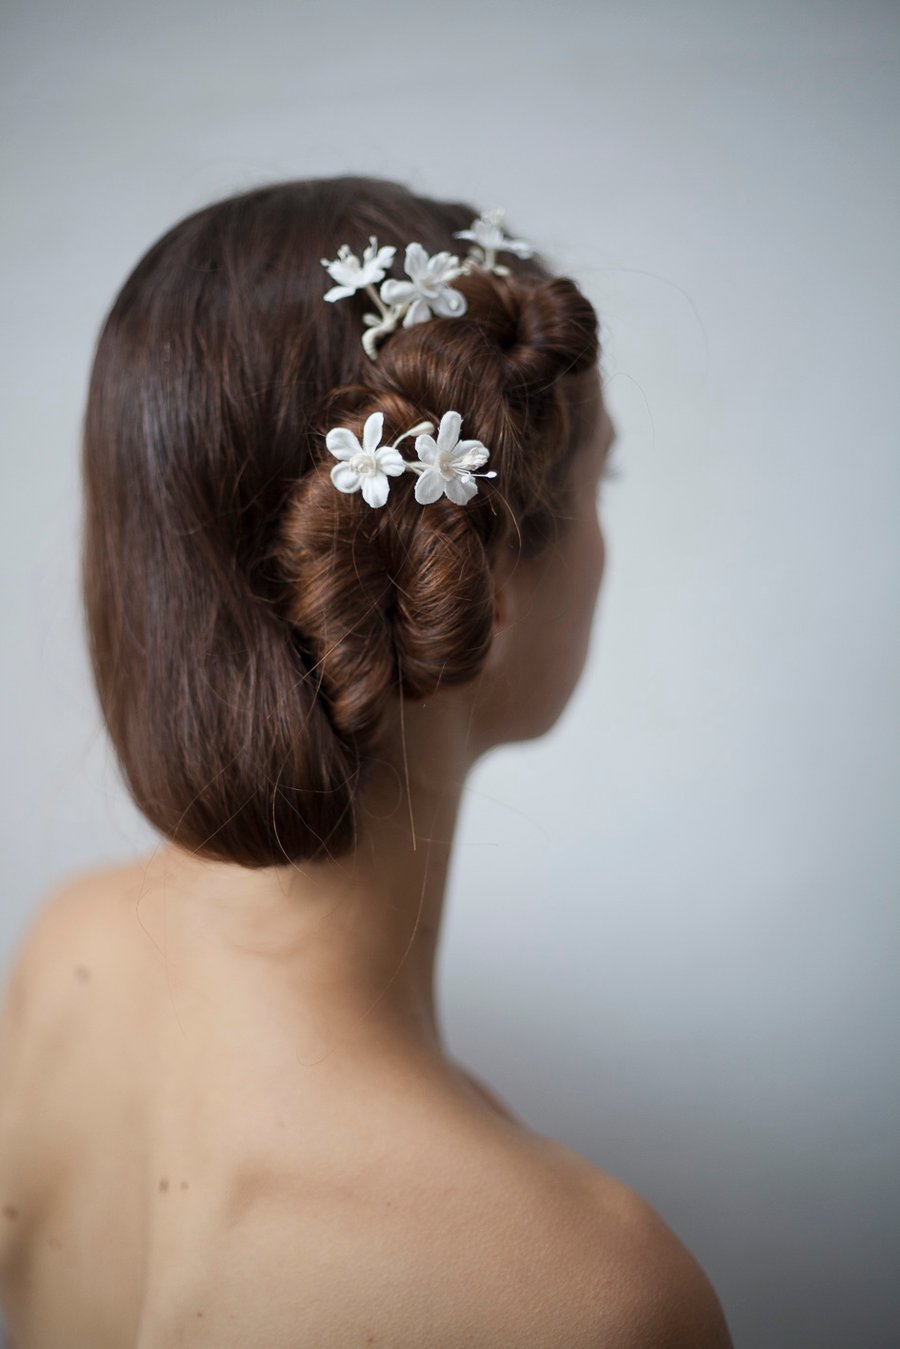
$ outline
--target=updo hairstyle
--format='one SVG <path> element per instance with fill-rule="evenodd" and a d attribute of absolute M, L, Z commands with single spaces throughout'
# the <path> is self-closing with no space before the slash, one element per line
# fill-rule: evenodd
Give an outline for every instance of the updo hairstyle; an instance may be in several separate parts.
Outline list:
<path fill-rule="evenodd" d="M 390 275 L 399 275 L 407 242 L 464 256 L 467 245 L 452 233 L 470 227 L 479 210 L 468 204 L 437 202 L 380 178 L 344 177 L 278 183 L 215 202 L 170 228 L 139 261 L 118 294 L 101 330 L 91 371 L 83 433 L 83 587 L 89 652 L 101 708 L 127 785 L 139 809 L 164 836 L 206 857 L 256 867 L 345 855 L 357 840 L 357 804 L 389 701 L 400 694 L 425 700 L 440 687 L 476 679 L 490 646 L 493 610 L 492 561 L 511 542 L 527 558 L 552 545 L 567 514 L 566 467 L 585 432 L 570 380 L 598 363 L 597 313 L 572 280 L 552 275 L 540 260 L 500 255 L 511 276 L 475 271 L 452 282 L 467 298 L 467 314 L 399 328 L 383 340 L 373 363 L 362 350 L 362 315 L 373 308 L 365 292 L 328 304 L 322 298 L 330 282 L 321 262 L 345 243 L 360 256 L 370 236 L 398 248 Z M 358 434 L 371 411 L 384 412 L 383 444 L 451 409 L 462 414 L 462 437 L 482 440 L 496 473 L 464 507 L 442 498 L 423 506 L 414 499 L 412 473 L 394 479 L 384 508 L 334 488 L 324 434 L 338 424 Z"/>

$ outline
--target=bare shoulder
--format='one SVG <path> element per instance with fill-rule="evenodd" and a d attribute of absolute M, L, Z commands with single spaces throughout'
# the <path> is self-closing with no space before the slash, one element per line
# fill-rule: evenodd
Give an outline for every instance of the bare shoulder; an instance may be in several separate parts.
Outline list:
<path fill-rule="evenodd" d="M 546 1138 L 543 1142 L 544 1164 L 559 1181 L 556 1192 L 561 1222 L 557 1230 L 564 1232 L 548 1271 L 570 1306 L 571 1324 L 566 1331 L 568 1343 L 579 1349 L 691 1349 L 734 1349 L 720 1301 L 700 1264 L 653 1207 L 633 1189 L 558 1142 Z"/>
<path fill-rule="evenodd" d="M 43 1084 L 53 1080 L 75 1002 L 72 992 L 78 977 L 72 951 L 77 949 L 78 916 L 85 900 L 95 889 L 88 874 L 73 876 L 39 897 L 0 977 L 0 1206 L 0 1288 L 8 1274 L 25 1227 L 23 1201 L 33 1180 L 34 1138 L 40 1127 Z"/>
<path fill-rule="evenodd" d="M 488 1115 L 471 1135 L 453 1121 L 448 1135 L 432 1130 L 439 1142 L 430 1157 L 421 1208 L 432 1217 L 439 1211 L 445 1216 L 436 1237 L 423 1238 L 423 1249 L 437 1239 L 443 1283 L 455 1269 L 453 1296 L 464 1301 L 488 1343 L 514 1343 L 522 1349 L 718 1349 L 733 1349 L 721 1304 L 701 1265 L 648 1201 L 619 1178 L 596 1167 L 566 1145 L 521 1126 L 505 1111 Z M 444 1183 L 453 1180 L 452 1198 Z"/>
<path fill-rule="evenodd" d="M 124 911 L 130 893 L 140 888 L 141 869 L 134 866 L 99 867 L 71 874 L 38 898 L 4 969 L 0 973 L 0 1136 L 29 1096 L 29 1082 L 48 1071 L 51 1061 L 78 1032 L 78 1012 L 84 1001 L 79 995 L 90 982 L 97 968 L 118 962 L 117 929 L 109 914 Z"/>
<path fill-rule="evenodd" d="M 110 895 L 121 894 L 134 868 L 110 866 L 73 873 L 38 898 L 0 976 L 0 1122 L 12 1100 L 16 1072 L 42 1048 L 42 1031 L 51 1036 L 56 1028 L 64 1027 L 77 997 L 72 991 L 91 977 L 90 961 L 100 946 L 107 944 L 110 930 L 101 917 L 108 912 Z"/>
<path fill-rule="evenodd" d="M 140 884 L 140 866 L 116 865 L 73 872 L 38 898 L 3 974 L 0 989 L 0 1056 L 11 1054 L 19 1039 L 13 1032 L 24 1030 L 26 1020 L 29 1030 L 38 1030 L 68 1008 L 71 986 L 90 978 L 90 954 L 109 944 L 116 934 L 107 921 L 112 900 Z M 59 978 L 64 969 L 67 977 Z"/>
<path fill-rule="evenodd" d="M 317 1232 L 331 1231 L 327 1249 L 342 1252 L 338 1267 L 352 1271 L 352 1281 L 329 1293 L 334 1303 L 364 1324 L 378 1306 L 386 1341 L 399 1346 L 421 1342 L 421 1325 L 430 1325 L 434 1341 L 449 1349 L 510 1344 L 526 1349 L 733 1349 L 720 1305 L 701 1267 L 653 1209 L 623 1182 L 596 1169 L 567 1148 L 491 1113 L 478 1116 L 450 1111 L 404 1128 L 405 1147 L 399 1157 L 380 1148 L 377 1171 L 368 1161 L 351 1186 L 331 1185 L 328 1211 L 318 1215 Z M 243 1230 L 237 1260 L 248 1250 L 294 1250 L 305 1272 L 315 1257 L 302 1212 L 291 1210 L 286 1219 L 266 1200 Z M 322 1285 L 295 1282 L 299 1306 L 306 1307 Z M 330 1324 L 309 1335 L 310 1343 L 333 1343 Z M 383 1306 L 382 1291 L 387 1284 L 398 1294 L 390 1307 Z M 359 1215 L 362 1210 L 375 1216 L 377 1229 Z M 279 1191 L 284 1191 L 283 1168 L 278 1172 Z"/>

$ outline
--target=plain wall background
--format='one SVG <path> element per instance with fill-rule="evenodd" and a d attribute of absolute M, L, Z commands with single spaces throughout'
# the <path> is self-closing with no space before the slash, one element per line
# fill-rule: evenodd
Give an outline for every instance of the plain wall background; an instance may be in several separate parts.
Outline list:
<path fill-rule="evenodd" d="M 103 315 L 135 261 L 168 226 L 209 200 L 276 179 L 348 172 L 382 173 L 430 194 L 507 207 L 510 226 L 578 280 L 602 313 L 607 402 L 619 427 L 621 478 L 606 487 L 607 567 L 587 671 L 563 718 L 545 740 L 493 751 L 470 780 L 451 877 L 439 985 L 451 1049 L 487 1079 L 533 1127 L 562 1139 L 645 1194 L 699 1258 L 721 1297 L 738 1349 L 887 1349 L 900 1343 L 900 1112 L 898 1102 L 898 563 L 900 10 L 892 3 L 509 3 L 255 4 L 239 12 L 196 0 L 137 5 L 16 0 L 2 12 L 2 339 L 4 830 L 0 956 L 6 964 L 39 898 L 70 872 L 144 851 L 155 838 L 125 796 L 98 720 L 80 627 L 78 436 L 91 354 Z"/>

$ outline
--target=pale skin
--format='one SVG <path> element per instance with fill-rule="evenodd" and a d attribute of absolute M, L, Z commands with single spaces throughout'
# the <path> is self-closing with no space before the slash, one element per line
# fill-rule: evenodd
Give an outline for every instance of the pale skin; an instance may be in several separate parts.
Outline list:
<path fill-rule="evenodd" d="M 494 641 L 480 679 L 395 708 L 361 814 L 360 846 L 349 858 L 253 871 L 195 856 L 167 843 L 134 864 L 78 876 L 41 906 L 11 974 L 0 1021 L 0 1295 L 17 1349 L 151 1349 L 382 1345 L 392 1349 L 515 1346 L 526 1349 L 728 1349 L 731 1343 L 715 1293 L 694 1258 L 641 1195 L 557 1142 L 534 1132 L 448 1054 L 433 985 L 449 864 L 467 772 L 490 746 L 540 735 L 557 719 L 582 673 L 606 551 L 595 500 L 613 432 L 593 371 L 580 386 L 592 403 L 594 431 L 572 464 L 579 481 L 575 514 L 559 548 L 529 564 L 498 558 Z"/>

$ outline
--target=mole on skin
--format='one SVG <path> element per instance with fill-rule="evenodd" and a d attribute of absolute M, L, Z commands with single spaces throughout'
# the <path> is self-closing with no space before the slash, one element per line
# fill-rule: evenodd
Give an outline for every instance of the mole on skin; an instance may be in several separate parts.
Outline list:
<path fill-rule="evenodd" d="M 19 1209 L 12 1204 L 9 1203 L 4 1205 L 3 1210 L 4 1215 L 11 1220 L 16 1220 L 19 1215 Z"/>

